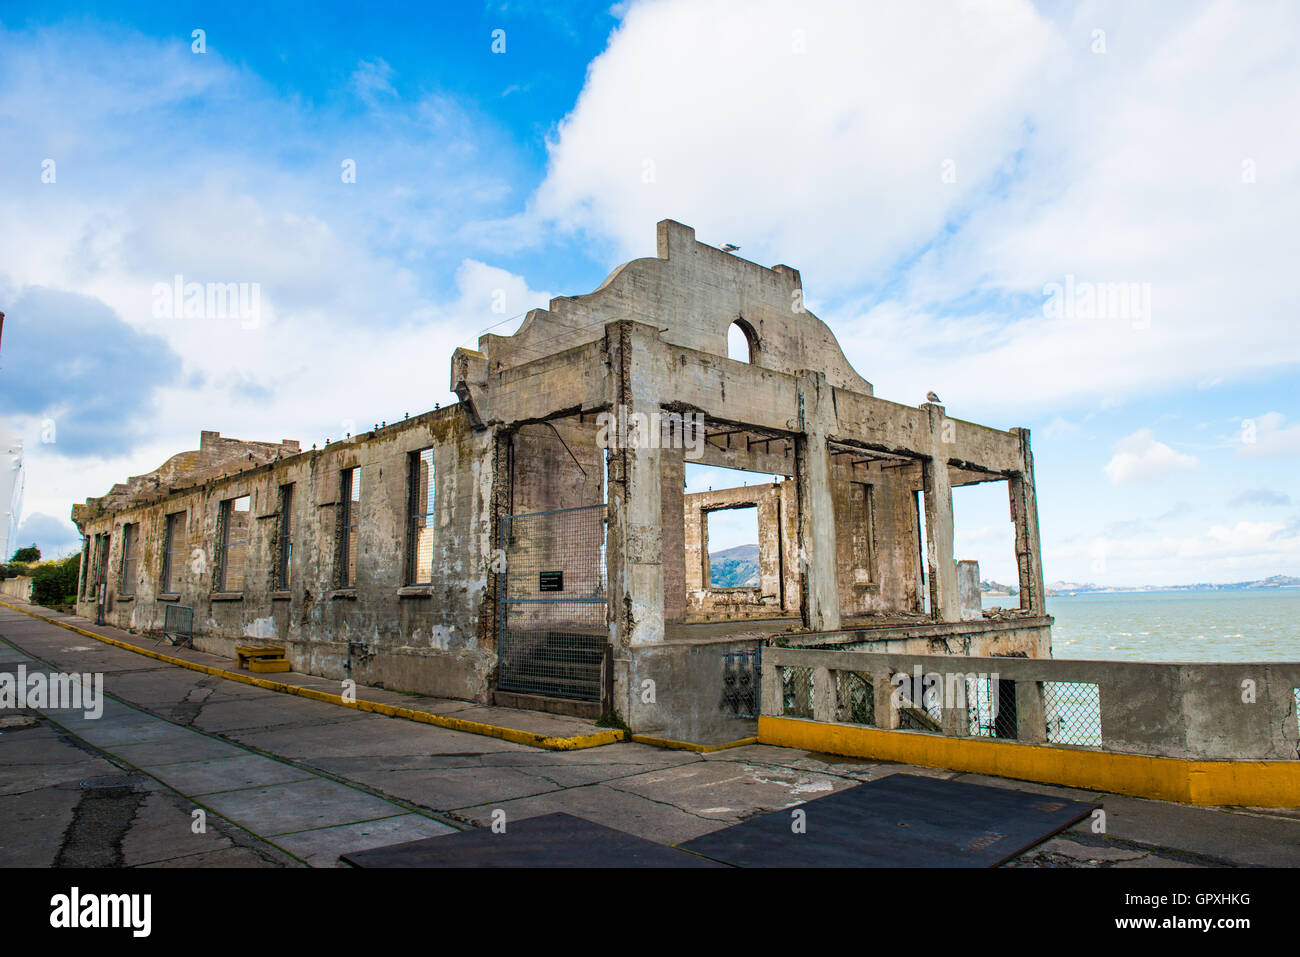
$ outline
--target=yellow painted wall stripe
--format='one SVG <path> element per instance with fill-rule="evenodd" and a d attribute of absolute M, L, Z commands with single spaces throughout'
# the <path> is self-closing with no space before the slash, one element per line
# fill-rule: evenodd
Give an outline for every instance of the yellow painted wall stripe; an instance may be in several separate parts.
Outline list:
<path fill-rule="evenodd" d="M 0 605 L 110 645 L 173 665 L 270 690 L 373 713 L 500 739 L 523 745 L 558 751 L 578 750 L 615 743 L 625 739 L 627 733 L 617 728 L 586 735 L 567 737 L 554 737 L 411 709 L 394 705 L 360 699 L 349 701 L 339 695 L 189 661 L 98 634 L 0 600 Z"/>
<path fill-rule="evenodd" d="M 972 738 L 956 738 L 918 732 L 896 731 L 815 722 L 807 719 L 761 716 L 758 723 L 758 742 L 763 744 L 1010 778 L 1192 804 L 1300 808 L 1300 761 L 1199 761 L 1080 749 L 1060 748 Z"/>

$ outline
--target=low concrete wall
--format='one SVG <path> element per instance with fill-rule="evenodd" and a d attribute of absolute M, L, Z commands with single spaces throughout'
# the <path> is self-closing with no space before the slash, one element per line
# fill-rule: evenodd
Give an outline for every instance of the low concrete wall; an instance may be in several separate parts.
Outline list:
<path fill-rule="evenodd" d="M 633 732 L 706 745 L 717 744 L 753 736 L 757 726 L 756 718 L 743 718 L 724 713 L 721 700 L 726 692 L 724 654 L 740 651 L 753 651 L 764 643 L 761 636 L 731 637 L 673 641 L 633 647 L 630 660 L 616 661 L 616 683 L 624 683 L 624 689 L 616 689 L 616 700 L 631 702 L 630 713 L 622 716 Z"/>
<path fill-rule="evenodd" d="M 0 595 L 11 598 L 15 598 L 25 601 L 30 601 L 32 580 L 29 576 L 18 576 L 0 581 Z"/>
<path fill-rule="evenodd" d="M 782 668 L 811 668 L 813 719 L 832 723 L 836 716 L 835 672 L 846 671 L 870 676 L 875 690 L 875 726 L 887 730 L 900 726 L 893 700 L 893 674 L 958 675 L 996 675 L 999 682 L 1015 681 L 1018 716 L 1015 740 L 1038 745 L 1048 741 L 1043 714 L 1043 684 L 1049 681 L 1097 685 L 1100 729 L 1100 750 L 1193 760 L 1293 760 L 1300 756 L 1300 730 L 1297 723 L 1296 689 L 1300 686 L 1300 663 L 1157 663 L 990 657 L 958 657 L 779 648 L 764 648 L 762 714 L 777 716 L 785 714 Z M 944 735 L 959 737 L 968 735 L 965 710 L 945 700 L 943 710 Z"/>

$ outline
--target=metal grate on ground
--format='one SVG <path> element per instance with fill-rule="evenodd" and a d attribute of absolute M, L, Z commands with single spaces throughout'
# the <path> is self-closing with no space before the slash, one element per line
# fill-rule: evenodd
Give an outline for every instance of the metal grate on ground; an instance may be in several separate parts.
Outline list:
<path fill-rule="evenodd" d="M 1042 683 L 1047 742 L 1099 748 L 1102 743 L 1099 697 L 1099 685 L 1092 683 L 1051 681 Z"/>
<path fill-rule="evenodd" d="M 498 690 L 586 701 L 601 701 L 603 688 L 602 667 L 608 639 L 605 545 L 606 506 L 602 505 L 502 516 L 499 545 L 506 557 L 506 567 L 499 580 L 498 623 Z"/>

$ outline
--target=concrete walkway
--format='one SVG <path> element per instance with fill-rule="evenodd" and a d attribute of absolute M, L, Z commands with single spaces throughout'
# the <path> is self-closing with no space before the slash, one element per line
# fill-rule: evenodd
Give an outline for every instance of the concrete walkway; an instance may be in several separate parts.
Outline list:
<path fill-rule="evenodd" d="M 266 690 L 144 658 L 6 608 L 0 608 L 0 672 L 19 666 L 65 672 L 102 672 L 111 702 L 99 720 L 53 710 L 0 715 L 10 726 L 0 728 L 0 865 L 46 866 L 83 860 L 100 865 L 336 865 L 338 854 L 487 823 L 497 808 L 514 820 L 560 810 L 668 845 L 751 817 L 899 771 L 1104 801 L 1107 833 L 1094 834 L 1087 821 L 1018 857 L 1013 866 L 1300 866 L 1300 816 L 1293 812 L 1209 809 L 756 745 L 700 754 L 625 742 L 579 751 L 546 751 L 503 740 L 358 711 Z M 207 831 L 192 833 L 193 811 L 206 810 Z M 83 787 L 81 782 L 126 775 L 106 788 Z M 556 717 L 513 711 L 516 722 Z"/>

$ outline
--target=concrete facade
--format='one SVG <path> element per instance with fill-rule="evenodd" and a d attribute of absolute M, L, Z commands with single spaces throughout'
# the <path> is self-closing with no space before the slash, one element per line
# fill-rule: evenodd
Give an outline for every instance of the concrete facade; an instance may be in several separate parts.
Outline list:
<path fill-rule="evenodd" d="M 940 404 L 902 405 L 874 397 L 871 384 L 851 368 L 828 326 L 804 309 L 800 274 L 788 266 L 763 267 L 696 241 L 689 226 L 660 222 L 657 256 L 625 263 L 589 295 L 559 298 L 529 314 L 514 336 L 483 335 L 477 350 L 457 349 L 450 366 L 459 403 L 304 452 L 294 443 L 248 443 L 205 432 L 197 449 L 72 510 L 86 539 L 78 613 L 94 616 L 96 582 L 106 585 L 105 620 L 124 629 L 157 631 L 169 600 L 194 607 L 198 647 L 228 654 L 236 642 L 259 638 L 285 644 L 295 670 L 397 689 L 483 701 L 493 697 L 505 668 L 532 668 L 557 688 L 586 685 L 590 667 L 600 668 L 599 708 L 639 732 L 744 737 L 745 721 L 718 713 L 723 653 L 769 643 L 838 643 L 865 634 L 899 652 L 927 652 L 938 642 L 968 654 L 1050 655 L 1050 620 L 1045 613 L 1029 432 L 1003 431 L 949 418 Z M 960 593 L 952 523 L 952 487 L 990 480 L 1006 482 L 1019 566 L 1020 608 L 975 619 Z M 708 586 L 707 512 L 752 504 L 758 509 L 760 582 L 755 587 L 718 589 Z M 688 495 L 682 491 L 688 462 L 786 476 L 784 481 Z M 603 545 L 577 547 L 564 524 L 593 505 L 604 520 Z M 591 637 L 590 620 L 610 652 L 594 666 L 563 644 Z M 750 345 L 749 362 L 728 358 L 727 338 L 735 323 Z M 509 658 L 502 653 L 503 636 L 519 645 Z"/>

